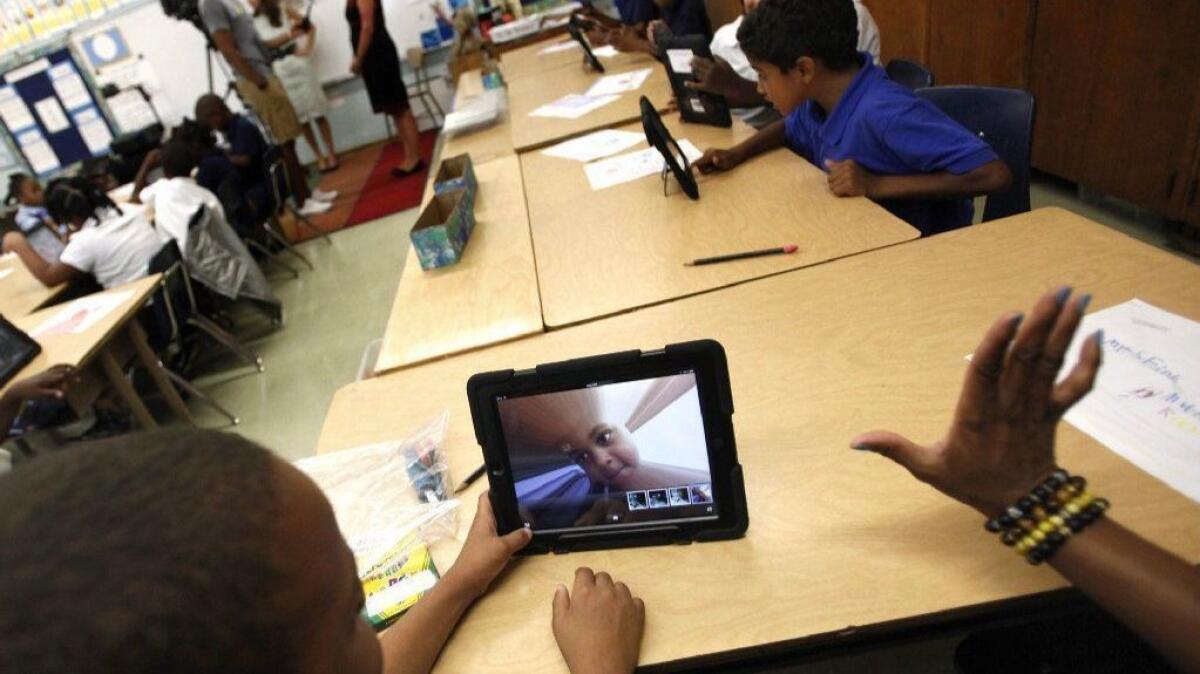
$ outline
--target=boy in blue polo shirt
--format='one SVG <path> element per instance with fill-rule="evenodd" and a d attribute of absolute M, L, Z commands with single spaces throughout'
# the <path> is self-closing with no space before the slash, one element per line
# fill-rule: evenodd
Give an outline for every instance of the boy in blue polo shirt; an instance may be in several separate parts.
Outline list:
<path fill-rule="evenodd" d="M 971 224 L 973 213 L 972 197 L 1007 188 L 1012 179 L 1008 169 L 987 144 L 946 116 L 935 106 L 890 80 L 868 55 L 856 52 L 857 23 L 853 0 L 764 0 L 744 19 L 737 38 L 759 78 L 759 90 L 785 117 L 732 149 L 706 151 L 696 166 L 702 173 L 730 169 L 752 157 L 784 145 L 828 171 L 829 188 L 838 196 L 866 196 L 928 235 Z"/>

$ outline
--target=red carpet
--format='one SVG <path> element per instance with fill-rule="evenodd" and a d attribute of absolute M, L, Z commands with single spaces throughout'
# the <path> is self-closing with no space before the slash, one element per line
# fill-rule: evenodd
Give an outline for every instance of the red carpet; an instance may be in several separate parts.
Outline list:
<path fill-rule="evenodd" d="M 401 179 L 393 178 L 389 172 L 403 160 L 403 146 L 398 142 L 393 142 L 383 147 L 372 171 L 362 188 L 352 210 L 343 227 L 349 227 L 414 207 L 420 204 L 437 135 L 436 130 L 420 134 L 420 154 L 427 168 Z"/>

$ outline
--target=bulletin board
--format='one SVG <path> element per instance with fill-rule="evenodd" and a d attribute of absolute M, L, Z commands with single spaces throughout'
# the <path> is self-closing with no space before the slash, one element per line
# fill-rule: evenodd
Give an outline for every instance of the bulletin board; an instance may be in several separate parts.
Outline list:
<path fill-rule="evenodd" d="M 68 49 L 63 48 L 4 73 L 0 78 L 0 119 L 29 168 L 40 177 L 48 176 L 71 164 L 108 153 L 112 137 L 112 130 L 82 76 Z"/>

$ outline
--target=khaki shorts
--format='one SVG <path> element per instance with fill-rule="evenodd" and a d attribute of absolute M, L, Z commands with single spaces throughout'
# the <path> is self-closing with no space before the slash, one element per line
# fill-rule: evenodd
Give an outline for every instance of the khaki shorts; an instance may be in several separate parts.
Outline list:
<path fill-rule="evenodd" d="M 238 90 L 244 100 L 268 128 L 276 143 L 283 143 L 293 140 L 301 134 L 301 127 L 294 109 L 278 77 L 272 74 L 268 79 L 268 87 L 263 91 L 248 80 L 239 79 L 236 84 Z"/>

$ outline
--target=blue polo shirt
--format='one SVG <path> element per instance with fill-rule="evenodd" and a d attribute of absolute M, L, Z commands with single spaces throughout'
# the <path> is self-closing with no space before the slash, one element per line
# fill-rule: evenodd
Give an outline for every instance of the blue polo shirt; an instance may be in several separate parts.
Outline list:
<path fill-rule="evenodd" d="M 647 24 L 658 17 L 657 9 L 652 0 L 615 0 L 614 4 L 618 11 L 621 23 L 627 26 L 632 26 L 640 24 Z"/>
<path fill-rule="evenodd" d="M 911 90 L 888 79 L 884 70 L 873 64 L 870 57 L 860 53 L 863 65 L 830 115 L 814 101 L 808 99 L 785 119 L 786 142 L 791 149 L 824 170 L 827 158 L 837 161 L 852 159 L 869 171 L 881 175 L 908 175 L 947 172 L 960 176 L 999 158 L 994 151 L 982 140 L 951 119 L 933 104 L 914 95 Z M 971 224 L 973 216 L 973 202 L 966 198 L 951 200 L 879 200 L 881 206 L 920 230 L 924 236 Z"/>
<path fill-rule="evenodd" d="M 704 0 L 676 0 L 671 7 L 658 6 L 664 21 L 674 36 L 703 35 L 707 40 L 711 38 Z"/>

